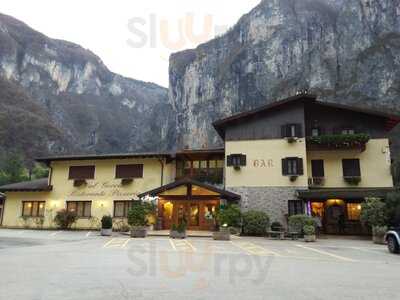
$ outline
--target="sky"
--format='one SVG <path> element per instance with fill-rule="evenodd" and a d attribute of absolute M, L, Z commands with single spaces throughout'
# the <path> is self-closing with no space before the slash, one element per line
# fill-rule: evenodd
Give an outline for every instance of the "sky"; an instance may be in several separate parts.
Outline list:
<path fill-rule="evenodd" d="M 249 11 L 258 4 L 260 0 L 117 0 L 72 0 L 66 1 L 44 0 L 1 0 L 1 13 L 10 15 L 24 22 L 33 28 L 52 38 L 67 40 L 78 44 L 92 51 L 99 56 L 111 71 L 135 79 L 152 82 L 168 87 L 168 58 L 171 53 L 195 47 L 199 44 L 221 34 L 236 23 L 241 16 Z"/>

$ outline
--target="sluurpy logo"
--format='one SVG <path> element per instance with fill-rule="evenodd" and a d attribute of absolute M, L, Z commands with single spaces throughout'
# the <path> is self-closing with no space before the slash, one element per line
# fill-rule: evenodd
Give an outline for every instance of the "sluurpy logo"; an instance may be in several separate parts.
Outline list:
<path fill-rule="evenodd" d="M 190 277 L 195 280 L 191 280 L 191 288 L 204 288 L 213 284 L 214 280 L 221 280 L 232 285 L 236 285 L 246 279 L 251 283 L 255 285 L 264 284 L 275 256 L 268 256 L 248 255 L 240 252 L 234 253 L 231 252 L 217 251 L 212 244 L 205 244 L 204 247 L 195 251 L 165 251 L 155 240 L 149 240 L 128 249 L 127 252 L 129 263 L 128 272 L 131 276 L 140 278 L 146 276 L 161 280 L 165 278 L 178 280 Z"/>
<path fill-rule="evenodd" d="M 229 27 L 225 25 L 218 25 L 215 20 L 214 16 L 210 14 L 206 14 L 198 17 L 193 13 L 186 13 L 183 17 L 173 20 L 163 17 L 161 17 L 156 14 L 151 14 L 147 17 L 137 17 L 131 18 L 128 22 L 128 29 L 132 36 L 127 40 L 127 44 L 131 47 L 136 48 L 163 48 L 171 52 L 176 51 L 195 46 L 211 39 L 225 32 Z"/>

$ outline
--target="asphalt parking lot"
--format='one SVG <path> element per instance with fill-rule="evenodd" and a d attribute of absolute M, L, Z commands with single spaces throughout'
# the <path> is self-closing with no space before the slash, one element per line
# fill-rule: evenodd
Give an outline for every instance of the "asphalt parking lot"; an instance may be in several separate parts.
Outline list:
<path fill-rule="evenodd" d="M 400 256 L 389 254 L 385 246 L 375 245 L 368 241 L 336 239 L 321 240 L 312 244 L 299 241 L 278 241 L 261 238 L 235 238 L 229 242 L 220 242 L 205 238 L 191 238 L 184 240 L 172 240 L 162 237 L 151 237 L 144 239 L 131 239 L 127 236 L 116 234 L 112 237 L 101 237 L 98 232 L 74 232 L 15 230 L 0 229 L 0 299 L 114 299 L 228 299 L 234 298 L 252 299 L 398 299 L 400 292 Z"/>

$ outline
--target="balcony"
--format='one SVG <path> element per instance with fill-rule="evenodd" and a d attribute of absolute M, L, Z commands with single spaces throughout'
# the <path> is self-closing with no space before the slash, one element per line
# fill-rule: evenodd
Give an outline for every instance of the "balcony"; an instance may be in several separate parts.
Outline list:
<path fill-rule="evenodd" d="M 361 152 L 365 151 L 366 145 L 370 141 L 370 136 L 366 134 L 332 134 L 330 135 L 323 135 L 317 136 L 307 137 L 307 150 L 312 151 L 322 151 L 349 150 L 357 150 Z"/>
<path fill-rule="evenodd" d="M 309 186 L 312 187 L 321 187 L 325 185 L 325 177 L 312 177 L 308 179 Z"/>

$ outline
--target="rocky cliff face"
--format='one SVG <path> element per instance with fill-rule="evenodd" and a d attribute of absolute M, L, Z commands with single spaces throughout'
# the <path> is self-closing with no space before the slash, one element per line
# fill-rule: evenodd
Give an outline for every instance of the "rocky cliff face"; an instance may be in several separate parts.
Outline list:
<path fill-rule="evenodd" d="M 177 113 L 177 127 L 178 145 L 196 147 L 211 147 L 221 143 L 211 125 L 212 121 L 224 116 L 250 109 L 263 104 L 295 94 L 299 89 L 306 89 L 318 95 L 321 100 L 340 102 L 355 105 L 378 107 L 383 109 L 400 111 L 400 0 L 265 0 L 244 17 L 226 34 L 194 49 L 172 55 L 170 61 L 170 101 Z"/>
<path fill-rule="evenodd" d="M 175 128 L 167 123 L 173 111 L 168 103 L 167 90 L 154 84 L 125 78 L 109 71 L 97 56 L 77 45 L 64 41 L 51 39 L 33 30 L 23 23 L 11 17 L 0 14 L 0 78 L 8 90 L 18 89 L 17 94 L 25 96 L 8 99 L 12 93 L 3 93 L 0 100 L 4 119 L 12 120 L 16 110 L 24 111 L 27 101 L 41 112 L 34 120 L 41 120 L 55 130 L 54 138 L 43 137 L 46 146 L 40 145 L 43 154 L 47 152 L 99 152 L 104 153 L 155 150 L 161 150 L 170 146 L 165 141 L 171 140 L 168 128 Z M 11 123 L 5 121 L 0 131 L 3 141 L 16 130 Z M 11 148 L 20 148 L 25 153 L 26 144 L 17 139 Z M 13 111 L 3 110 L 6 104 L 13 107 Z M 32 126 L 36 128 L 37 122 L 32 120 Z M 35 139 L 30 139 L 30 144 L 35 145 Z M 4 141 L 0 146 L 6 147 Z M 21 103 L 20 98 L 27 100 Z"/>

